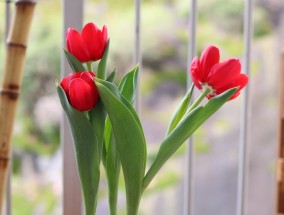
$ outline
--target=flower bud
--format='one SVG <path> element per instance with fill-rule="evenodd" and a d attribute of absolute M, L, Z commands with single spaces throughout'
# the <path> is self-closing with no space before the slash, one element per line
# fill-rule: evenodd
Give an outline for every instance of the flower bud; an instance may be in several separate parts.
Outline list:
<path fill-rule="evenodd" d="M 82 33 L 81 33 L 76 30 L 72 28 L 68 28 L 66 35 L 66 45 L 68 52 L 74 55 L 79 61 L 83 63 L 92 61 L 96 61 L 101 59 L 104 53 L 108 40 L 108 34 L 107 27 L 105 26 L 104 25 L 101 31 L 94 23 L 89 23 L 84 26 Z"/>
<path fill-rule="evenodd" d="M 98 100 L 99 96 L 98 91 L 94 82 L 93 79 L 95 77 L 94 73 L 90 72 L 76 72 L 78 73 L 73 73 L 64 78 L 63 79 L 60 84 L 62 88 L 63 88 L 70 103 L 74 108 L 80 111 L 87 111 L 92 109 L 96 104 Z"/>

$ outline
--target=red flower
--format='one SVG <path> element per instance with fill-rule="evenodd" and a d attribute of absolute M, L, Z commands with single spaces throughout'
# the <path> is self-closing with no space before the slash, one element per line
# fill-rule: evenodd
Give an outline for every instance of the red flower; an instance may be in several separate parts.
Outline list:
<path fill-rule="evenodd" d="M 76 109 L 80 111 L 86 111 L 92 109 L 96 104 L 98 100 L 99 94 L 98 96 L 98 91 L 93 80 L 93 77 L 95 77 L 94 73 L 90 72 L 76 72 L 78 73 L 73 73 L 64 78 L 63 79 L 60 84 L 61 86 L 64 90 L 71 105 Z"/>
<path fill-rule="evenodd" d="M 91 23 L 87 23 L 84 27 L 81 34 L 76 30 L 72 28 L 68 28 L 66 35 L 66 45 L 68 52 L 69 52 L 74 55 L 77 59 L 83 63 L 85 62 L 94 61 L 101 59 L 104 53 L 107 44 L 108 38 L 108 34 L 107 27 L 103 25 L 103 29 L 101 31 L 95 24 Z"/>
<path fill-rule="evenodd" d="M 240 94 L 240 90 L 246 86 L 248 82 L 248 76 L 241 73 L 241 65 L 239 59 L 232 58 L 219 63 L 220 58 L 219 49 L 213 46 L 210 46 L 204 50 L 201 55 L 200 60 L 196 57 L 193 60 L 191 64 L 190 73 L 194 84 L 198 89 L 202 91 L 206 89 L 210 89 L 209 95 L 207 93 L 207 98 L 209 99 L 224 92 L 225 91 L 231 88 L 238 87 L 237 92 L 229 99 L 231 100 L 235 98 Z"/>

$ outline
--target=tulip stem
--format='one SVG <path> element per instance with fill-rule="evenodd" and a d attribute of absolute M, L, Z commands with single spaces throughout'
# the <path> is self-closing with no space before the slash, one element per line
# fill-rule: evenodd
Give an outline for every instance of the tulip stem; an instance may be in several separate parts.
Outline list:
<path fill-rule="evenodd" d="M 201 94 L 197 99 L 191 106 L 188 110 L 187 113 L 188 113 L 198 106 L 205 97 L 210 93 L 211 89 L 209 88 L 205 88 L 202 92 Z"/>
<path fill-rule="evenodd" d="M 93 72 L 92 67 L 92 62 L 88 62 L 86 63 L 87 67 L 87 68 L 89 72 Z"/>

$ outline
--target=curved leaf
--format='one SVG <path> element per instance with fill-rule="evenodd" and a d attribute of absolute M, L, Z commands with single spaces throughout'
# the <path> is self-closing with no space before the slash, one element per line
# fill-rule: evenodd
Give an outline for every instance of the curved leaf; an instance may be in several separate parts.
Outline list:
<path fill-rule="evenodd" d="M 86 71 L 85 67 L 82 64 L 75 56 L 70 53 L 65 49 L 64 48 L 64 52 L 67 59 L 71 68 L 73 71 L 74 72 Z"/>
<path fill-rule="evenodd" d="M 62 87 L 58 85 L 57 90 L 61 103 L 67 117 L 73 139 L 74 146 L 77 164 L 79 172 L 80 179 L 85 205 L 86 215 L 94 215 L 96 209 L 98 188 L 99 184 L 100 174 L 100 153 L 98 145 L 97 138 L 94 132 L 91 124 L 84 112 L 81 112 L 73 108 L 70 104 Z"/>
<path fill-rule="evenodd" d="M 126 189 L 127 209 L 127 214 L 132 215 L 137 214 L 142 191 L 142 181 L 145 173 L 146 157 L 146 143 L 139 119 L 134 109 L 131 105 L 119 92 L 115 85 L 111 83 L 95 78 L 95 81 L 102 101 L 109 116 L 112 126 L 113 132 L 115 137 L 116 143 L 120 158 L 124 176 Z"/>
<path fill-rule="evenodd" d="M 119 85 L 118 88 L 121 93 L 131 104 L 134 102 L 136 94 L 135 92 L 136 92 L 137 81 L 138 73 L 139 68 L 137 64 L 130 72 L 129 72 L 124 76 Z"/>
<path fill-rule="evenodd" d="M 102 154 L 104 139 L 104 132 L 106 116 L 106 112 L 104 108 L 103 104 L 100 99 L 95 106 L 90 112 L 89 110 L 89 115 L 90 121 L 92 125 L 94 133 L 97 138 L 97 141 L 99 154 L 100 161 L 101 159 Z"/>
<path fill-rule="evenodd" d="M 106 64 L 107 66 L 108 50 L 109 52 L 110 38 L 107 43 L 107 45 L 105 49 L 104 54 L 98 65 L 97 73 L 97 77 L 104 80 L 106 79 L 107 71 Z"/>
<path fill-rule="evenodd" d="M 108 146 L 108 150 L 106 154 L 106 171 L 108 184 L 109 192 L 109 197 L 108 195 L 109 201 L 110 211 L 110 215 L 116 215 L 117 213 L 117 206 L 118 192 L 119 178 L 120 174 L 121 164 L 118 151 L 117 148 L 117 144 L 113 133 L 111 133 L 111 134 Z"/>
<path fill-rule="evenodd" d="M 106 80 L 110 82 L 113 82 L 115 78 L 116 74 L 116 67 L 107 78 Z"/>
<path fill-rule="evenodd" d="M 176 127 L 185 114 L 187 110 L 190 103 L 190 102 L 192 95 L 194 87 L 193 83 L 192 85 L 179 105 L 177 109 L 174 113 L 171 120 L 170 119 L 169 127 L 167 133 L 167 135 Z"/>
<path fill-rule="evenodd" d="M 117 210 L 117 202 L 118 188 L 120 171 L 121 165 L 114 135 L 113 135 L 111 123 L 109 117 L 107 117 L 105 125 L 104 139 L 105 141 L 105 156 L 104 160 L 107 176 L 108 185 L 109 189 L 109 196 L 110 214 L 115 215 Z M 131 103 L 134 101 L 136 92 L 137 75 L 138 71 L 138 67 L 136 66 L 129 72 L 124 76 L 119 85 L 118 88 L 123 96 Z"/>
<path fill-rule="evenodd" d="M 160 147 L 157 155 L 155 159 L 147 173 L 143 181 L 143 190 L 145 190 L 155 176 L 163 165 L 190 136 L 213 114 L 235 93 L 237 89 L 234 88 L 227 91 L 220 95 L 215 97 L 208 101 L 208 102 L 204 107 L 200 106 L 194 109 L 187 114 L 185 116 L 177 126 L 166 138 L 162 143 Z"/>
<path fill-rule="evenodd" d="M 127 99 L 123 96 L 121 94 L 118 89 L 114 84 L 107 81 L 102 80 L 95 77 L 94 79 L 97 86 L 97 83 L 99 83 L 103 84 L 110 92 L 111 90 L 111 94 L 120 100 L 132 114 L 132 115 L 135 119 L 136 122 L 140 128 L 140 129 L 143 134 L 143 139 L 144 137 L 144 135 L 142 125 L 138 116 L 134 108 L 131 103 L 127 101 Z"/>

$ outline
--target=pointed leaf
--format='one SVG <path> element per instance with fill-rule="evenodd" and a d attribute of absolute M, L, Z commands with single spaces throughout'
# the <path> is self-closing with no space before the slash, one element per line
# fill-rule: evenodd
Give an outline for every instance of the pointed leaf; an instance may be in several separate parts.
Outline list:
<path fill-rule="evenodd" d="M 109 192 L 109 198 L 110 214 L 113 215 L 117 213 L 117 204 L 118 194 L 119 178 L 120 174 L 121 164 L 119 157 L 119 154 L 117 148 L 117 144 L 113 133 L 111 133 L 111 138 L 110 136 L 108 151 L 106 155 L 106 169 L 107 177 Z"/>
<path fill-rule="evenodd" d="M 133 103 L 134 100 L 136 95 L 136 89 L 138 73 L 139 67 L 137 66 L 136 65 L 133 69 L 124 76 L 119 85 L 119 87 L 118 87 L 122 95 L 131 103 Z"/>
<path fill-rule="evenodd" d="M 112 215 L 116 214 L 118 189 L 120 171 L 121 165 L 115 139 L 113 134 L 112 129 L 111 123 L 109 117 L 107 117 L 105 125 L 105 143 L 106 169 L 109 191 L 109 196 L 110 214 Z M 120 83 L 118 88 L 123 96 L 131 103 L 133 103 L 135 96 L 136 92 L 136 88 L 137 78 L 138 67 L 136 67 L 126 74 Z"/>
<path fill-rule="evenodd" d="M 85 67 L 82 64 L 75 56 L 70 53 L 65 49 L 64 48 L 64 52 L 67 59 L 71 68 L 73 71 L 74 72 L 86 71 Z"/>
<path fill-rule="evenodd" d="M 112 124 L 112 127 L 116 142 L 123 171 L 126 189 L 127 209 L 127 214 L 132 215 L 137 213 L 141 196 L 142 188 L 142 181 L 144 176 L 146 161 L 146 143 L 140 121 L 134 109 L 131 105 L 119 92 L 115 85 L 111 83 L 95 78 L 95 81 L 100 95 L 108 114 Z"/>
<path fill-rule="evenodd" d="M 113 82 L 115 78 L 116 74 L 116 70 L 115 68 L 107 78 L 106 80 L 109 82 Z"/>
<path fill-rule="evenodd" d="M 74 146 L 77 164 L 79 172 L 80 179 L 85 205 L 86 215 L 91 215 L 95 214 L 97 199 L 98 188 L 100 175 L 100 171 L 99 166 L 100 166 L 99 153 L 97 139 L 95 135 L 91 124 L 86 116 L 84 112 L 81 112 L 73 108 L 70 104 L 62 87 L 58 85 L 57 90 L 61 103 L 67 117 L 73 139 Z"/>
<path fill-rule="evenodd" d="M 90 120 L 96 137 L 97 137 L 98 148 L 99 154 L 99 159 L 101 160 L 102 153 L 103 149 L 104 137 L 104 132 L 106 116 L 106 112 L 104 108 L 104 106 L 101 100 L 99 100 L 95 106 L 89 113 Z"/>
<path fill-rule="evenodd" d="M 106 67 L 107 63 L 108 54 L 110 42 L 110 40 L 108 40 L 108 42 L 104 52 L 104 54 L 98 65 L 97 73 L 97 77 L 104 80 L 106 79 L 107 69 Z"/>
<path fill-rule="evenodd" d="M 192 85 L 179 105 L 177 109 L 174 113 L 171 120 L 170 119 L 169 127 L 167 133 L 168 134 L 175 128 L 183 117 L 187 110 L 190 103 L 190 102 L 192 95 L 194 87 L 193 83 Z"/>
<path fill-rule="evenodd" d="M 204 107 L 200 106 L 194 109 L 187 114 L 181 121 L 177 126 L 166 138 L 162 143 L 159 150 L 157 155 L 154 161 L 146 175 L 143 181 L 143 189 L 145 190 L 151 181 L 160 169 L 164 164 L 176 151 L 197 129 L 229 99 L 238 89 L 234 88 L 227 91 L 220 95 L 215 97 L 208 101 L 208 102 Z"/>
<path fill-rule="evenodd" d="M 140 128 L 142 132 L 144 131 L 143 130 L 142 125 L 138 116 L 134 108 L 131 103 L 127 101 L 127 99 L 123 96 L 121 94 L 116 86 L 112 83 L 102 80 L 103 79 L 94 78 L 96 84 L 99 83 L 100 83 L 107 87 L 108 90 L 111 91 L 112 94 L 120 100 L 132 114 L 135 119 L 136 122 Z M 144 137 L 144 133 L 143 133 L 143 137 Z"/>

